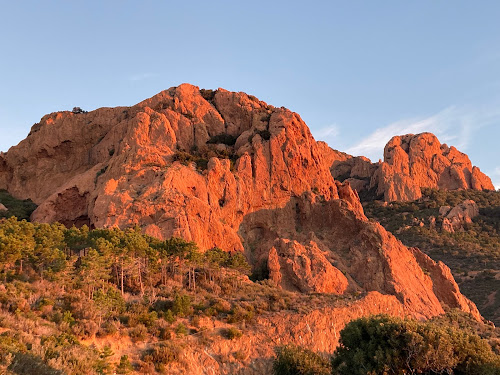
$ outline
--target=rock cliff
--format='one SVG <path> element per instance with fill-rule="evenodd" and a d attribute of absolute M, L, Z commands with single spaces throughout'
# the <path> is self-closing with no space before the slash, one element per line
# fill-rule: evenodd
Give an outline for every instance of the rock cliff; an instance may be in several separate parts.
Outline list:
<path fill-rule="evenodd" d="M 376 292 L 395 296 L 408 314 L 422 319 L 441 314 L 446 306 L 457 307 L 481 319 L 474 305 L 460 294 L 447 266 L 435 265 L 416 249 L 409 250 L 377 223 L 369 221 L 365 216 L 355 187 L 366 181 L 388 200 L 413 197 L 421 185 L 430 184 L 450 188 L 489 188 L 489 180 L 455 149 L 443 146 L 431 135 L 395 137 L 386 148 L 386 162 L 373 166 L 367 159 L 353 158 L 330 149 L 324 143 L 316 142 L 300 116 L 284 108 L 276 108 L 246 94 L 222 90 L 211 91 L 184 84 L 164 91 L 132 107 L 103 108 L 87 113 L 58 112 L 46 116 L 32 128 L 28 137 L 0 157 L 0 189 L 5 189 L 18 198 L 30 198 L 40 205 L 31 217 L 34 221 L 106 227 L 139 225 L 145 233 L 161 238 L 176 236 L 197 242 L 203 250 L 217 246 L 229 251 L 244 251 L 255 270 L 260 270 L 279 286 L 290 290 L 325 293 Z M 343 184 L 335 181 L 330 170 L 332 164 L 345 169 L 351 181 Z M 413 184 L 413 175 L 424 171 L 426 175 Z"/>
<path fill-rule="evenodd" d="M 460 152 L 455 147 L 440 143 L 436 136 L 430 133 L 414 134 L 393 137 L 385 147 L 384 152 L 384 162 L 373 164 L 366 157 L 352 157 L 345 160 L 336 160 L 332 166 L 332 173 L 336 178 L 347 179 L 362 194 L 367 194 L 374 198 L 381 198 L 387 201 L 411 201 L 421 197 L 421 188 L 435 188 L 447 190 L 472 189 L 479 190 L 495 190 L 490 178 L 481 172 L 477 167 L 473 166 L 467 155 Z"/>

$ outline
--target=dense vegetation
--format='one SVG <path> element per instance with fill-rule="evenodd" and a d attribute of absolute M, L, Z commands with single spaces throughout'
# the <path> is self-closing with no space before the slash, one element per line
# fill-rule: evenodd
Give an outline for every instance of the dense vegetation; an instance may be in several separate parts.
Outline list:
<path fill-rule="evenodd" d="M 184 165 L 188 165 L 194 163 L 198 171 L 202 171 L 207 169 L 210 158 L 214 157 L 222 159 L 228 159 L 231 164 L 231 169 L 233 169 L 237 159 L 237 155 L 236 155 L 231 148 L 223 149 L 216 148 L 214 143 L 219 141 L 219 139 L 215 139 L 212 143 L 208 144 L 208 142 L 206 147 L 197 148 L 193 148 L 190 152 L 180 151 L 175 152 L 172 158 L 172 161 L 178 161 Z M 219 143 L 223 144 L 222 141 Z"/>
<path fill-rule="evenodd" d="M 477 304 L 482 314 L 488 319 L 500 326 L 500 295 L 494 293 L 500 289 L 500 192 L 467 190 L 457 191 L 450 191 L 423 189 L 423 198 L 413 202 L 395 202 L 388 204 L 376 201 L 365 203 L 364 206 L 367 216 L 379 221 L 386 229 L 390 231 L 407 246 L 416 246 L 431 256 L 435 260 L 440 260 L 450 267 L 463 293 Z M 475 200 L 480 210 L 480 214 L 469 224 L 465 224 L 463 230 L 451 233 L 441 230 L 442 218 L 439 217 L 439 208 L 443 206 L 453 207 L 468 199 Z M 435 226 L 431 225 L 431 217 L 436 218 Z"/>
<path fill-rule="evenodd" d="M 468 331 L 451 326 L 442 318 L 424 323 L 411 320 L 404 320 L 382 315 L 352 320 L 340 333 L 340 345 L 331 357 L 331 364 L 322 356 L 305 349 L 293 346 L 285 346 L 278 349 L 273 368 L 275 375 L 291 374 L 296 375 L 325 374 L 345 375 L 420 374 L 500 375 L 500 356 L 493 352 L 487 341 Z"/>
<path fill-rule="evenodd" d="M 12 197 L 8 192 L 4 190 L 0 190 L 0 201 L 9 211 L 0 211 L 0 218 L 6 218 L 14 216 L 20 219 L 24 219 L 28 220 L 30 216 L 37 206 L 30 200 L 19 200 Z"/>
<path fill-rule="evenodd" d="M 246 276 L 249 267 L 241 253 L 230 254 L 216 248 L 201 254 L 194 243 L 175 238 L 162 241 L 141 234 L 138 228 L 125 230 L 111 229 L 66 228 L 60 224 L 36 224 L 11 218 L 0 221 L 0 335 L 0 364 L 19 373 L 54 373 L 55 369 L 71 373 L 109 373 L 118 369 L 124 371 L 131 366 L 129 358 L 114 358 L 111 348 L 100 348 L 82 345 L 79 341 L 110 336 L 126 337 L 135 342 L 147 341 L 153 343 L 141 357 L 134 359 L 136 367 L 147 369 L 149 365 L 159 369 L 172 359 L 183 346 L 176 339 L 195 334 L 201 339 L 208 340 L 208 336 L 200 327 L 200 318 L 207 317 L 231 325 L 240 325 L 250 321 L 261 312 L 287 307 L 286 296 L 264 283 L 252 284 Z M 242 336 L 240 330 L 235 327 L 224 330 L 223 336 L 232 339 Z"/>
<path fill-rule="evenodd" d="M 258 315 L 284 310 L 307 312 L 317 307 L 349 304 L 354 296 L 302 295 L 279 290 L 265 280 L 254 283 L 248 279 L 249 266 L 241 253 L 230 254 L 216 247 L 201 254 L 194 243 L 175 238 L 162 241 L 142 234 L 137 227 L 125 230 L 111 229 L 67 228 L 60 224 L 36 224 L 14 218 L 0 219 L 0 351 L 0 373 L 6 369 L 19 374 L 91 374 L 126 373 L 133 369 L 141 373 L 169 373 L 171 366 L 183 366 L 185 348 L 199 346 L 201 350 L 215 340 L 238 340 L 251 329 Z M 220 362 L 241 360 L 242 354 L 236 350 L 231 358 L 220 358 Z M 111 343 L 125 343 L 114 348 Z"/>

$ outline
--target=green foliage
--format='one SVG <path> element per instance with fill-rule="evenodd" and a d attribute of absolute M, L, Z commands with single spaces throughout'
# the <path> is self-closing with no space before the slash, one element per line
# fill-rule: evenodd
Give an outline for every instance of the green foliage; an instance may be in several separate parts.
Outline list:
<path fill-rule="evenodd" d="M 163 371 L 166 365 L 172 362 L 178 361 L 182 352 L 182 347 L 176 345 L 172 343 L 161 343 L 146 351 L 143 355 L 143 359 L 145 362 L 152 363 L 157 371 Z"/>
<path fill-rule="evenodd" d="M 179 336 L 186 336 L 189 332 L 187 328 L 184 324 L 180 323 L 179 323 L 175 329 L 175 333 Z"/>
<path fill-rule="evenodd" d="M 207 143 L 207 146 L 197 149 L 197 148 L 190 151 L 189 153 L 184 151 L 178 151 L 173 154 L 172 159 L 173 162 L 177 161 L 184 165 L 188 165 L 192 163 L 195 163 L 197 170 L 202 171 L 207 169 L 208 165 L 208 161 L 213 157 L 221 159 L 229 159 L 231 163 L 231 168 L 233 168 L 236 161 L 238 157 L 232 150 L 221 150 L 217 148 L 215 144 Z M 213 143 L 223 143 L 218 137 Z M 224 137 L 224 142 L 230 142 L 229 137 Z M 215 142 L 220 141 L 222 142 Z"/>
<path fill-rule="evenodd" d="M 500 279 L 488 277 L 488 270 L 500 270 L 500 192 L 467 190 L 453 191 L 422 189 L 423 197 L 415 202 L 393 202 L 386 205 L 376 202 L 369 202 L 364 204 L 365 212 L 367 216 L 380 222 L 386 229 L 390 231 L 407 246 L 419 248 L 435 260 L 444 262 L 452 271 L 463 293 L 475 302 L 483 316 L 498 325 L 500 324 L 500 296 L 491 297 L 494 292 L 500 288 Z M 473 218 L 472 223 L 465 224 L 463 229 L 451 233 L 441 230 L 443 218 L 439 216 L 439 208 L 443 206 L 453 207 L 467 199 L 473 199 L 479 207 L 479 216 Z M 436 219 L 435 226 L 430 225 L 431 216 Z M 421 221 L 424 225 L 420 226 Z"/>
<path fill-rule="evenodd" d="M 243 273 L 248 273 L 251 268 L 242 252 L 238 252 L 230 253 L 216 247 L 208 250 L 204 253 L 204 257 L 209 264 L 219 267 L 223 267 L 228 268 L 235 269 Z"/>
<path fill-rule="evenodd" d="M 176 294 L 174 298 L 173 304 L 171 310 L 173 314 L 180 317 L 184 317 L 186 316 L 192 311 L 191 300 L 190 296 L 185 294 Z"/>
<path fill-rule="evenodd" d="M 331 373 L 329 361 L 315 353 L 297 346 L 291 345 L 286 345 L 276 349 L 276 358 L 273 363 L 273 375 L 326 375 Z"/>
<path fill-rule="evenodd" d="M 446 326 L 442 326 L 431 323 L 421 323 L 380 315 L 367 318 L 363 318 L 352 321 L 341 331 L 340 345 L 333 355 L 332 362 L 333 374 L 346 375 L 391 374 L 430 373 L 481 374 L 495 374 L 500 367 L 500 357 L 494 354 L 487 342 L 472 334 Z"/>
<path fill-rule="evenodd" d="M 229 327 L 225 332 L 225 337 L 231 340 L 242 337 L 243 333 L 238 329 L 234 327 Z"/>
<path fill-rule="evenodd" d="M 111 317 L 115 315 L 120 314 L 124 312 L 126 307 L 124 298 L 118 290 L 113 286 L 107 285 L 103 288 L 101 288 L 96 291 L 93 296 L 93 300 L 97 309 L 103 316 L 107 317 Z"/>
<path fill-rule="evenodd" d="M 9 211 L 0 211 L 0 218 L 5 218 L 14 216 L 21 220 L 29 220 L 32 213 L 38 206 L 30 200 L 20 200 L 13 197 L 5 190 L 0 190 L 0 201 Z"/>
<path fill-rule="evenodd" d="M 237 138 L 235 136 L 228 134 L 224 133 L 213 136 L 207 142 L 207 144 L 224 144 L 229 146 L 233 146 L 236 142 Z"/>
<path fill-rule="evenodd" d="M 122 375 L 127 374 L 133 371 L 133 367 L 127 355 L 123 355 L 120 357 L 120 361 L 117 365 L 115 371 L 116 374 L 118 374 Z"/>

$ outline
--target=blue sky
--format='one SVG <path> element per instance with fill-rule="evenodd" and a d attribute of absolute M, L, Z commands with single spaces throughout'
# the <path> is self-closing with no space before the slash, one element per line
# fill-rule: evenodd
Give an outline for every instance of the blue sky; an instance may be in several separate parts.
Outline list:
<path fill-rule="evenodd" d="M 0 31 L 0 150 L 5 151 L 25 137 L 31 126 L 47 113 L 79 106 L 87 110 L 105 106 L 132 105 L 164 89 L 186 82 L 205 88 L 222 88 L 250 93 L 275 106 L 284 106 L 299 113 L 309 126 L 316 138 L 326 140 L 331 147 L 376 160 L 381 157 L 383 147 L 392 135 L 428 131 L 436 133 L 442 141 L 456 146 L 469 155 L 473 163 L 491 176 L 496 186 L 500 186 L 500 46 L 500 1 L 424 1 L 414 2 L 392 1 L 255 1 L 251 2 L 215 1 L 10 1 L 0 0 L 2 15 Z"/>

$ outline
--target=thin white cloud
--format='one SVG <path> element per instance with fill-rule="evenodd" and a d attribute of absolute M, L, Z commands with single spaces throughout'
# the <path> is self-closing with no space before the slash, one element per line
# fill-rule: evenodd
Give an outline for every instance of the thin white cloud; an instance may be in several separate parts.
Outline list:
<path fill-rule="evenodd" d="M 316 137 L 320 140 L 328 140 L 339 136 L 340 132 L 339 126 L 335 124 L 333 124 L 322 128 L 317 131 L 315 131 L 315 137 Z"/>
<path fill-rule="evenodd" d="M 459 108 L 451 106 L 427 118 L 407 119 L 398 121 L 377 129 L 366 137 L 346 150 L 348 154 L 366 156 L 373 160 L 377 160 L 382 157 L 384 147 L 391 138 L 396 135 L 413 134 L 425 132 L 430 132 L 435 134 L 439 138 L 441 142 L 451 144 L 463 151 L 467 150 L 468 144 L 474 130 L 500 122 L 500 110 L 496 109 L 492 110 L 468 110 L 464 108 Z"/>
<path fill-rule="evenodd" d="M 493 172 L 492 172 L 490 177 L 491 177 L 493 185 L 494 185 L 495 189 L 499 190 L 500 188 L 500 167 L 496 167 Z"/>

